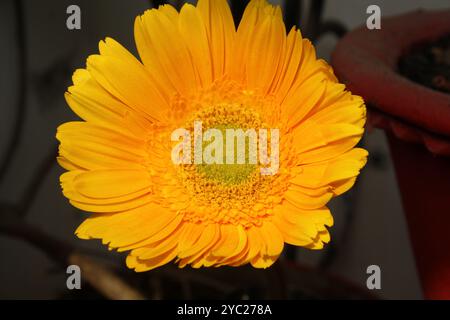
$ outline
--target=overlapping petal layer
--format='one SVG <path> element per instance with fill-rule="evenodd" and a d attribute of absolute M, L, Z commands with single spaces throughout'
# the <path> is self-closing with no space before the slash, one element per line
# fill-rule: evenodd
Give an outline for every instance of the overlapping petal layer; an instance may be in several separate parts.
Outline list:
<path fill-rule="evenodd" d="M 174 260 L 182 267 L 189 265 L 193 267 L 252 264 L 255 268 L 267 268 L 275 262 L 282 252 L 285 243 L 318 250 L 331 240 L 327 227 L 333 226 L 333 217 L 326 206 L 329 201 L 352 187 L 367 158 L 367 151 L 355 147 L 362 136 L 366 117 L 364 101 L 345 90 L 345 85 L 339 84 L 329 65 L 316 57 L 314 47 L 295 27 L 287 33 L 283 22 L 281 9 L 261 0 L 251 0 L 237 29 L 226 0 L 199 0 L 197 7 L 186 3 L 179 13 L 169 4 L 150 10 L 136 18 L 134 30 L 140 61 L 110 37 L 101 42 L 99 54 L 88 57 L 87 67 L 74 72 L 73 84 L 65 95 L 68 104 L 83 121 L 66 123 L 59 127 L 57 137 L 60 142 L 59 164 L 68 171 L 60 177 L 63 193 L 75 207 L 93 214 L 77 228 L 76 234 L 83 239 L 100 239 L 113 250 L 128 251 L 127 266 L 139 272 L 153 269 Z M 269 126 L 280 130 L 280 169 L 276 175 L 262 178 L 251 171 L 233 171 L 228 167 L 219 168 L 219 172 L 193 166 L 178 167 L 172 163 L 170 134 L 174 129 L 188 125 L 195 117 L 213 124 Z M 219 180 L 229 173 L 243 175 L 232 184 Z"/>

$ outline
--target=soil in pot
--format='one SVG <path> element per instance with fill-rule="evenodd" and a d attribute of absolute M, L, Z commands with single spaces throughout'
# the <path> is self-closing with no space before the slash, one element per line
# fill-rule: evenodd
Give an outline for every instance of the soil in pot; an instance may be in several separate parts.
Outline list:
<path fill-rule="evenodd" d="M 435 90 L 450 94 L 450 33 L 434 42 L 417 45 L 401 58 L 399 62 L 399 72 L 406 77 L 413 81 Z"/>

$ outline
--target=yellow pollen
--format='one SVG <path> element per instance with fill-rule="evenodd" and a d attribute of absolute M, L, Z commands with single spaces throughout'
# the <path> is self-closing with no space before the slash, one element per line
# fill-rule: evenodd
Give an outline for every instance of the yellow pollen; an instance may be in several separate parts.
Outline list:
<path fill-rule="evenodd" d="M 184 212 L 186 220 L 197 222 L 215 222 L 239 224 L 246 226 L 258 223 L 261 218 L 268 215 L 264 204 L 259 202 L 264 195 L 269 193 L 273 177 L 261 175 L 258 164 L 249 164 L 247 151 L 245 164 L 222 164 L 192 164 L 179 166 L 179 175 L 184 187 L 194 203 L 194 208 L 208 208 L 208 210 L 193 210 Z M 187 122 L 186 129 L 193 131 L 193 121 L 202 121 L 203 129 L 207 130 L 211 128 L 218 129 L 223 132 L 227 129 L 253 129 L 257 130 L 265 126 L 258 113 L 240 105 L 230 105 L 226 104 L 206 108 L 192 115 Z M 215 211 L 215 213 L 205 216 L 205 212 Z M 249 142 L 247 138 L 246 149 Z"/>

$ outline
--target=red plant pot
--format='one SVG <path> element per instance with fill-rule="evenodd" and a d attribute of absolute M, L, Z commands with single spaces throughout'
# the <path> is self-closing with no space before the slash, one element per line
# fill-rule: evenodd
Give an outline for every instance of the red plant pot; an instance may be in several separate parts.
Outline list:
<path fill-rule="evenodd" d="M 411 240 L 425 298 L 430 299 L 450 299 L 450 95 L 433 90 L 409 80 L 398 73 L 397 66 L 399 58 L 415 45 L 432 41 L 450 33 L 450 10 L 433 12 L 419 11 L 382 20 L 382 30 L 369 30 L 364 26 L 346 35 L 339 43 L 332 57 L 332 63 L 338 77 L 346 84 L 352 92 L 365 98 L 368 108 L 368 125 L 384 129 L 387 133 L 409 228 Z"/>

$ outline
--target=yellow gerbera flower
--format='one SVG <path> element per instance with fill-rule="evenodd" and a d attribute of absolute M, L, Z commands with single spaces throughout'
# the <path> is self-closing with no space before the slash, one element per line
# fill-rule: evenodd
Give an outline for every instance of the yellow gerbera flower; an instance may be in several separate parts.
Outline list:
<path fill-rule="evenodd" d="M 333 219 L 326 205 L 331 198 L 346 191 L 353 185 L 360 170 L 366 163 L 367 151 L 355 147 L 362 136 L 366 113 L 362 98 L 352 95 L 336 79 L 330 66 L 324 61 L 316 58 L 314 47 L 294 27 L 287 35 L 280 10 L 263 0 L 251 0 L 236 31 L 227 0 L 199 0 L 197 6 L 185 4 L 179 13 L 169 4 L 147 11 L 135 20 L 135 39 L 142 63 L 114 40 L 108 38 L 99 44 L 100 54 L 87 58 L 87 67 L 74 72 L 73 83 L 65 96 L 70 108 L 85 121 L 65 123 L 58 128 L 57 137 L 60 142 L 59 164 L 69 171 L 60 176 L 63 193 L 75 207 L 93 214 L 76 229 L 77 236 L 83 239 L 100 239 L 111 248 L 129 252 L 127 266 L 138 271 L 146 271 L 176 260 L 180 266 L 238 266 L 249 263 L 258 268 L 266 268 L 273 264 L 282 252 L 284 243 L 320 250 L 330 239 L 327 227 L 333 226 Z M 261 174 L 262 163 L 226 164 L 174 164 L 172 156 L 174 144 L 170 136 L 178 128 L 192 129 L 195 120 L 202 121 L 204 128 L 217 128 L 220 133 L 232 128 L 276 128 L 279 132 L 279 169 L 270 176 Z"/>

